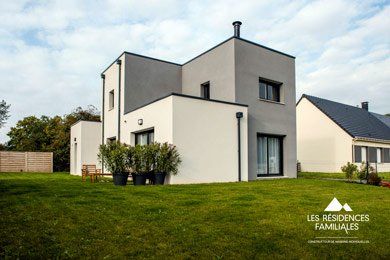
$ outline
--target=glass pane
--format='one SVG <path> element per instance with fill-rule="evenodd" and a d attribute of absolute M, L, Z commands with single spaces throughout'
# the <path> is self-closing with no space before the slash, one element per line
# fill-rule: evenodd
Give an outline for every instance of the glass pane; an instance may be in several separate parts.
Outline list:
<path fill-rule="evenodd" d="M 261 82 L 260 81 L 259 88 L 259 97 L 263 99 L 266 99 L 266 84 L 265 84 Z"/>
<path fill-rule="evenodd" d="M 280 174 L 280 142 L 279 138 L 273 138 L 269 137 L 268 140 L 269 163 L 269 174 Z"/>
<path fill-rule="evenodd" d="M 257 147 L 258 153 L 258 168 L 257 173 L 260 174 L 267 174 L 267 137 L 258 137 L 258 149 Z"/>
<path fill-rule="evenodd" d="M 273 99 L 271 100 L 278 102 L 280 101 L 279 94 L 279 87 L 277 86 L 273 86 Z"/>
<path fill-rule="evenodd" d="M 273 86 L 269 85 L 267 85 L 267 99 L 269 100 L 273 100 L 274 98 L 273 93 L 274 95 L 273 90 Z"/>
<path fill-rule="evenodd" d="M 150 143 L 153 143 L 154 141 L 154 132 L 150 132 L 152 133 L 149 133 L 149 139 Z"/>

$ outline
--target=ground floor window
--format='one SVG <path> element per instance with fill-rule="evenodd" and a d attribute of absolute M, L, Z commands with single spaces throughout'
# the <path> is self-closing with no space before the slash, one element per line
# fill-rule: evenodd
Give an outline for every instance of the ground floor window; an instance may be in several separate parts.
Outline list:
<path fill-rule="evenodd" d="M 374 163 L 389 163 L 390 161 L 390 148 L 373 147 L 359 146 L 355 145 L 354 148 L 354 162 L 359 163 L 369 161 L 367 162 Z"/>
<path fill-rule="evenodd" d="M 107 145 L 109 143 L 111 143 L 116 141 L 116 137 L 109 137 L 111 138 L 107 138 L 107 143 L 106 141 Z"/>
<path fill-rule="evenodd" d="M 143 132 L 135 133 L 135 145 L 139 144 L 140 145 L 145 145 L 150 144 L 154 142 L 154 130 L 148 130 Z"/>
<path fill-rule="evenodd" d="M 283 137 L 281 136 L 258 134 L 257 139 L 257 160 L 258 164 L 257 175 L 258 177 L 262 176 L 277 175 L 283 175 Z"/>

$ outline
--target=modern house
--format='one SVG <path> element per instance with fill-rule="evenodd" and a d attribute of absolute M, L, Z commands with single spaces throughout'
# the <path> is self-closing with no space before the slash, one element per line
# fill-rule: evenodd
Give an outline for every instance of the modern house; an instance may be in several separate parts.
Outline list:
<path fill-rule="evenodd" d="M 362 107 L 356 107 L 308 95 L 303 95 L 297 104 L 297 136 L 298 160 L 301 164 L 302 171 L 317 172 L 341 172 L 340 168 L 348 162 L 355 162 L 359 167 L 362 162 L 368 162 L 379 172 L 386 172 L 390 171 L 390 117 L 368 111 L 368 102 L 362 102 Z"/>
<path fill-rule="evenodd" d="M 132 145 L 149 143 L 154 141 L 174 143 L 183 159 L 178 174 L 167 179 L 170 184 L 185 183 L 227 182 L 254 180 L 259 178 L 278 177 L 296 177 L 296 132 L 295 91 L 295 57 L 244 39 L 240 37 L 240 22 L 234 22 L 234 36 L 224 41 L 183 64 L 174 63 L 128 52 L 124 52 L 102 72 L 102 120 L 101 133 L 94 136 L 102 143 L 116 140 Z M 77 140 L 71 139 L 71 173 L 80 174 L 81 161 L 74 158 Z M 89 147 L 90 153 L 95 155 L 98 147 Z"/>

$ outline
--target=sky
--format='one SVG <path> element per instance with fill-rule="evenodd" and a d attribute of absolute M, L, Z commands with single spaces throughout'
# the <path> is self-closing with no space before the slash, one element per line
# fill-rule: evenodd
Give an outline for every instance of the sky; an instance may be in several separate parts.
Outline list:
<path fill-rule="evenodd" d="M 0 1 L 0 98 L 11 104 L 10 112 L 11 116 L 4 128 L 0 129 L 0 143 L 8 140 L 6 133 L 24 116 L 61 115 L 69 113 L 78 106 L 85 107 L 90 104 L 100 108 L 101 80 L 99 74 L 125 50 L 178 63 L 185 62 L 233 35 L 232 21 L 242 20 L 241 37 L 292 55 L 296 57 L 296 77 L 297 99 L 304 93 L 352 105 L 358 105 L 363 101 L 369 101 L 370 111 L 390 114 L 390 1 L 353 1 L 349 0 L 299 1 L 274 0 L 270 1 L 217 0 L 209 1 L 178 1 L 172 0 L 130 1 L 77 1 L 29 1 L 20 0 L 16 1 Z"/>

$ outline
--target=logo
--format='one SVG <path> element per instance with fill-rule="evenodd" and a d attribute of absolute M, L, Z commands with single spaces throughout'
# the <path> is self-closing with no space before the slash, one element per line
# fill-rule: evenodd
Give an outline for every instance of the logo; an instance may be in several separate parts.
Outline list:
<path fill-rule="evenodd" d="M 334 197 L 332 201 L 329 204 L 324 211 L 331 212 L 337 212 L 342 210 L 343 209 L 348 212 L 352 211 L 351 207 L 346 203 L 343 205 L 340 203 L 336 197 Z"/>
<path fill-rule="evenodd" d="M 316 239 L 307 241 L 310 243 L 368 243 L 368 240 L 357 240 L 358 231 L 362 225 L 370 221 L 369 215 L 364 213 L 354 212 L 348 203 L 341 204 L 339 200 L 335 196 L 325 208 L 321 214 L 307 214 L 307 221 L 310 225 L 312 229 L 318 232 Z M 355 210 L 357 209 L 352 205 Z"/>

